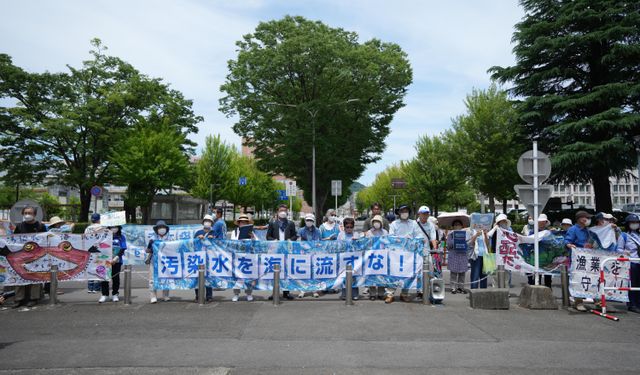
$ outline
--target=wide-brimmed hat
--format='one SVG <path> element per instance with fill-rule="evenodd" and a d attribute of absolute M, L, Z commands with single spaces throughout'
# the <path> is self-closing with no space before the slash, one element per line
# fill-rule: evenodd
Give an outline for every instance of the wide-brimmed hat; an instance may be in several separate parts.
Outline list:
<path fill-rule="evenodd" d="M 207 221 L 207 220 L 213 222 L 214 222 L 214 220 L 212 216 L 207 214 L 203 217 L 202 222 Z"/>
<path fill-rule="evenodd" d="M 238 225 L 239 222 L 244 221 L 249 222 L 247 223 L 252 223 L 252 221 L 249 215 L 247 214 L 240 214 L 238 218 L 235 220 L 235 224 Z"/>
<path fill-rule="evenodd" d="M 511 222 L 508 218 L 506 214 L 502 213 L 496 217 L 496 224 L 500 223 L 502 221 L 506 221 L 508 226 L 510 227 L 511 226 Z"/>
<path fill-rule="evenodd" d="M 377 221 L 381 223 L 382 224 L 384 223 L 383 219 L 381 215 L 376 215 L 371 219 L 371 223 L 374 223 L 372 222 Z"/>
<path fill-rule="evenodd" d="M 550 223 L 546 214 L 540 214 L 537 221 L 540 222 L 546 222 L 548 226 Z"/>
<path fill-rule="evenodd" d="M 575 216 L 577 220 L 584 217 L 591 218 L 593 215 L 585 211 L 578 211 Z"/>
<path fill-rule="evenodd" d="M 572 220 L 568 218 L 564 218 L 561 223 L 561 225 L 573 225 L 573 224 Z"/>
<path fill-rule="evenodd" d="M 169 230 L 169 228 L 165 221 L 163 220 L 158 220 L 154 226 L 153 227 L 153 231 L 157 233 L 158 231 L 158 229 L 163 227 Z"/>
<path fill-rule="evenodd" d="M 54 216 L 50 218 L 49 225 L 51 226 L 62 223 L 66 223 L 66 221 L 62 219 L 58 216 Z"/>

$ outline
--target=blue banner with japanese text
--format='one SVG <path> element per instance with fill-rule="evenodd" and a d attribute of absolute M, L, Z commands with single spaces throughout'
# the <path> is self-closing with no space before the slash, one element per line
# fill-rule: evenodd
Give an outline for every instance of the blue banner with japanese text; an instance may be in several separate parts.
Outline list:
<path fill-rule="evenodd" d="M 280 284 L 283 290 L 312 291 L 343 288 L 347 265 L 353 266 L 354 286 L 376 286 L 415 289 L 422 288 L 421 273 L 424 253 L 423 240 L 386 236 L 348 241 L 315 241 L 303 242 L 281 241 L 254 241 L 206 240 L 158 241 L 153 244 L 154 285 L 156 289 L 194 289 L 197 285 L 198 265 L 205 264 L 207 286 L 222 289 L 251 287 L 258 290 L 271 290 L 273 286 L 274 268 L 277 263 L 281 267 Z"/>

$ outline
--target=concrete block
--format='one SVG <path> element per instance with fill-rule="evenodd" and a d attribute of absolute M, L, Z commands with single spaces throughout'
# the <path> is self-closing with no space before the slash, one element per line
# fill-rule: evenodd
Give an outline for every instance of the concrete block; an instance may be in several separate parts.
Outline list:
<path fill-rule="evenodd" d="M 533 309 L 556 310 L 558 309 L 558 305 L 553 294 L 551 289 L 544 286 L 525 285 L 522 289 L 519 298 L 519 306 L 524 308 Z"/>
<path fill-rule="evenodd" d="M 476 309 L 510 309 L 509 294 L 509 289 L 493 289 L 470 289 L 469 291 L 470 307 Z"/>

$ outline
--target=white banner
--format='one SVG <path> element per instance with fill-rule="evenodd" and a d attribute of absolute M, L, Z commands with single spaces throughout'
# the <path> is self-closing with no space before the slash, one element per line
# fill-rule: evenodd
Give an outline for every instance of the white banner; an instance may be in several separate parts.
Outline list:
<path fill-rule="evenodd" d="M 630 287 L 630 282 L 629 278 L 630 266 L 629 262 L 610 261 L 603 265 L 603 261 L 607 258 L 616 257 L 620 254 L 608 251 L 580 248 L 572 249 L 569 285 L 569 289 L 571 296 L 581 298 L 591 298 L 598 301 L 601 297 L 601 293 L 599 285 L 600 270 L 604 270 L 605 282 L 605 287 Z M 622 302 L 628 302 L 628 291 L 606 290 L 605 295 L 607 300 Z"/>

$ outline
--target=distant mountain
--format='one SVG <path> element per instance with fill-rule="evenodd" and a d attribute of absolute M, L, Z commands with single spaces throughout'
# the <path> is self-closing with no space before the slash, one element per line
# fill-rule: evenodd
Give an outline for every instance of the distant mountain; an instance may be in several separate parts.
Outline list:
<path fill-rule="evenodd" d="M 359 192 L 360 191 L 367 187 L 366 186 L 358 182 L 354 182 L 350 187 L 350 191 L 353 193 Z"/>

